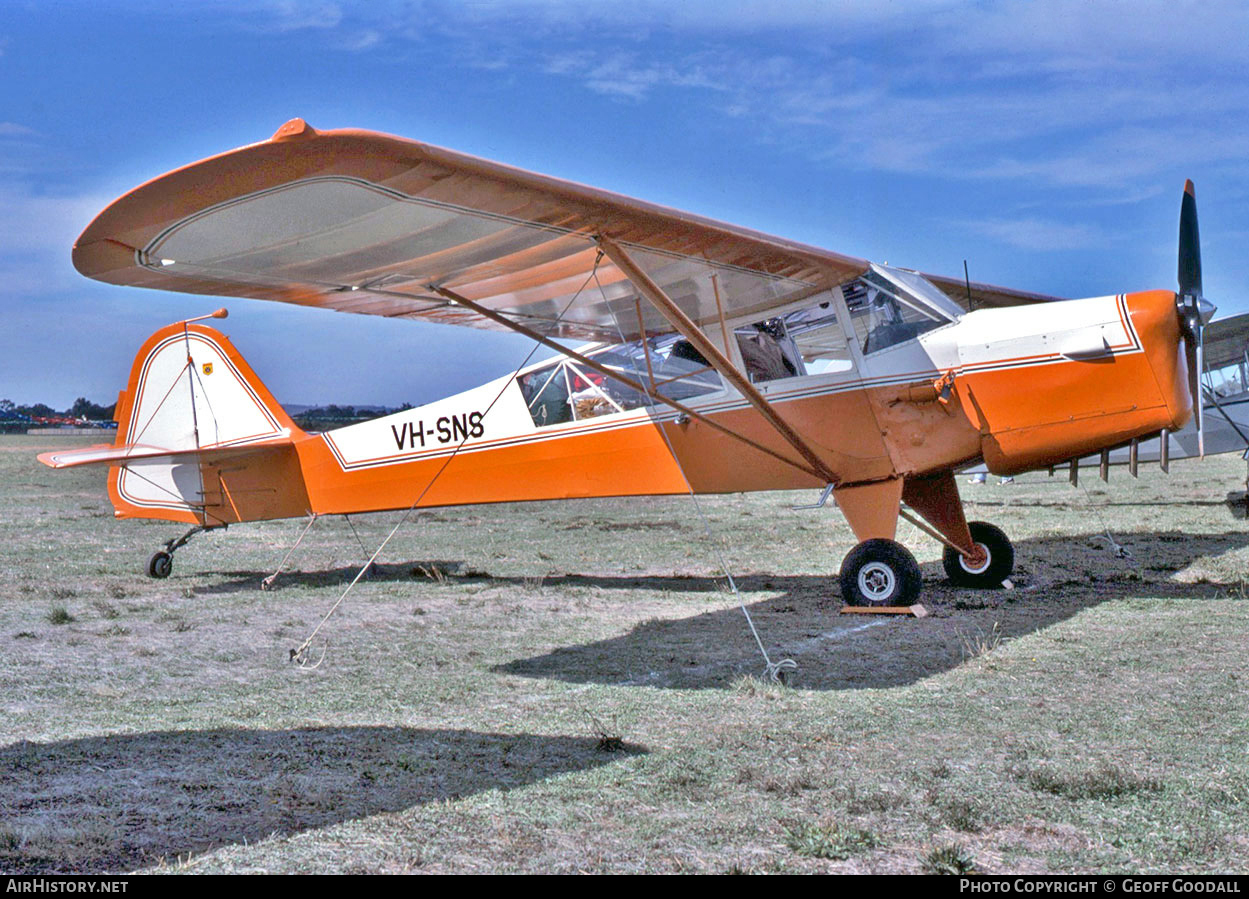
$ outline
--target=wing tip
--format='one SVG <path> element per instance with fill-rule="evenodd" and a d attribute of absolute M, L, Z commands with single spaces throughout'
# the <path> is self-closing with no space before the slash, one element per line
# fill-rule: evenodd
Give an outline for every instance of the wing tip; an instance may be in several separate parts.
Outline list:
<path fill-rule="evenodd" d="M 316 136 L 319 133 L 302 118 L 296 117 L 283 124 L 271 137 L 271 141 L 279 141 Z"/>

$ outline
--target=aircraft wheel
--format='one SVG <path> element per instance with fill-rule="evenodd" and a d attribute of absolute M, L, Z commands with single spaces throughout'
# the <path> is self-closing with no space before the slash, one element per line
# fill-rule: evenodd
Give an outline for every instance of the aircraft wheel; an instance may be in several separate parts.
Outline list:
<path fill-rule="evenodd" d="M 147 573 L 149 577 L 160 579 L 168 578 L 172 570 L 172 554 L 162 550 L 153 554 L 148 561 L 147 566 Z"/>
<path fill-rule="evenodd" d="M 981 588 L 998 588 L 1012 574 L 1014 562 L 1013 546 L 1003 531 L 995 526 L 984 522 L 970 522 L 969 527 L 973 541 L 986 552 L 986 559 L 979 565 L 969 565 L 966 558 L 955 550 L 947 546 L 943 555 L 943 565 L 951 583 L 957 586 Z"/>
<path fill-rule="evenodd" d="M 919 567 L 911 553 L 899 543 L 888 539 L 874 538 L 859 544 L 846 557 L 841 567 L 840 585 L 843 601 L 850 606 L 910 606 L 918 599 L 922 586 L 922 579 Z"/>

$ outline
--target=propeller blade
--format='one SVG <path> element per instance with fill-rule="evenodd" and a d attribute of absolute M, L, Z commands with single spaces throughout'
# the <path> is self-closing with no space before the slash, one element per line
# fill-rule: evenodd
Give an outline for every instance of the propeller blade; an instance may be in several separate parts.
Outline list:
<path fill-rule="evenodd" d="M 1202 281 L 1200 244 L 1194 186 L 1192 180 L 1186 180 L 1182 201 L 1179 234 L 1178 272 L 1179 292 L 1182 296 L 1202 296 Z"/>
<path fill-rule="evenodd" d="M 1188 395 L 1193 399 L 1193 420 L 1197 425 L 1197 437 L 1198 453 L 1202 445 L 1202 371 L 1198 366 L 1198 346 L 1197 337 L 1190 335 L 1184 335 L 1184 357 L 1188 364 Z"/>
<path fill-rule="evenodd" d="M 1204 323 L 1198 326 L 1195 353 L 1197 388 L 1193 395 L 1195 407 L 1195 419 L 1198 442 L 1199 458 L 1204 458 L 1204 405 L 1201 384 L 1205 372 L 1204 367 Z"/>
<path fill-rule="evenodd" d="M 1182 198 L 1180 222 L 1177 275 L 1179 288 L 1177 306 L 1186 352 L 1190 393 L 1198 439 L 1199 456 L 1204 457 L 1204 399 L 1202 389 L 1202 381 L 1204 374 L 1204 327 L 1215 311 L 1214 306 L 1202 298 L 1202 277 L 1199 233 L 1194 184 L 1187 179 Z"/>

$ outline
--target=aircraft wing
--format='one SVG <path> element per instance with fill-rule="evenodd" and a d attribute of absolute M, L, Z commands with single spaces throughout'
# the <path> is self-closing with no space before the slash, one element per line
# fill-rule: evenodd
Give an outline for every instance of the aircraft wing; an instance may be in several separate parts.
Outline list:
<path fill-rule="evenodd" d="M 1247 348 L 1249 348 L 1249 313 L 1243 313 L 1211 321 L 1205 328 L 1204 362 L 1207 370 L 1217 369 L 1225 365 L 1244 361 Z"/>
<path fill-rule="evenodd" d="M 115 201 L 90 224 L 74 245 L 73 262 L 82 274 L 110 283 L 195 293 L 275 300 L 342 311 L 492 328 L 503 326 L 431 292 L 434 284 L 551 337 L 618 340 L 637 337 L 639 309 L 648 332 L 670 328 L 608 259 L 600 256 L 595 238 L 601 235 L 626 248 L 636 263 L 698 324 L 766 311 L 856 278 L 868 268 L 866 261 L 405 139 L 361 130 L 317 131 L 295 118 L 270 139 L 199 162 L 155 179 Z M 1015 305 L 1053 298 L 973 284 L 976 305 Z M 934 279 L 957 302 L 966 305 L 963 279 Z"/>
<path fill-rule="evenodd" d="M 968 283 L 962 279 L 930 274 L 922 275 L 938 287 L 965 310 L 973 309 L 1003 307 L 1055 301 L 1063 298 L 1036 293 L 1023 291 L 975 282 Z M 971 304 L 967 301 L 970 292 Z"/>

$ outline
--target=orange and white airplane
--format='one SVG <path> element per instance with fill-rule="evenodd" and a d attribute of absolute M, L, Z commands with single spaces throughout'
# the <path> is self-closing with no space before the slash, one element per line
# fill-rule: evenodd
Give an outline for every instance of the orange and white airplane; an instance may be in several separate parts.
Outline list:
<path fill-rule="evenodd" d="M 1013 547 L 998 527 L 965 520 L 954 472 L 981 459 L 997 475 L 1043 467 L 1182 426 L 1192 415 L 1203 327 L 1214 308 L 1202 299 L 1196 212 L 1191 181 L 1181 211 L 1179 288 L 1067 301 L 880 265 L 404 139 L 361 130 L 317 131 L 295 118 L 267 140 L 165 174 L 115 201 L 88 226 L 73 248 L 74 265 L 86 276 L 121 285 L 286 302 L 341 311 L 520 332 L 561 355 L 439 402 L 320 434 L 298 429 L 225 335 L 194 320 L 163 327 L 141 347 L 118 405 L 116 444 L 40 455 L 48 466 L 109 465 L 109 493 L 118 516 L 186 522 L 194 527 L 151 558 L 149 574 L 168 576 L 172 552 L 198 531 L 244 521 L 523 500 L 828 488 L 860 541 L 840 566 L 841 595 L 850 604 L 906 605 L 915 601 L 922 583 L 915 557 L 894 539 L 900 515 L 945 544 L 945 570 L 958 585 L 997 586 L 1012 572 Z"/>

